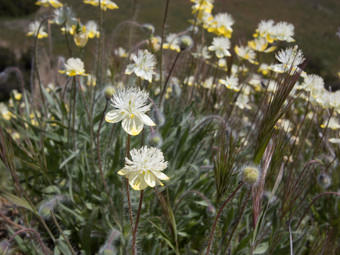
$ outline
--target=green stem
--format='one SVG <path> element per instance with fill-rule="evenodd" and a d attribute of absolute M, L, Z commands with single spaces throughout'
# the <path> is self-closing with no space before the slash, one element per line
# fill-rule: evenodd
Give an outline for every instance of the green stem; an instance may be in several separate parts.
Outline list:
<path fill-rule="evenodd" d="M 126 193 L 128 202 L 129 217 L 130 221 L 131 229 L 133 232 L 133 218 L 131 202 L 130 195 L 130 191 L 128 179 L 126 177 L 125 182 Z M 126 144 L 126 157 L 129 158 L 130 154 L 130 141 L 131 137 L 128 133 Z"/>
<path fill-rule="evenodd" d="M 143 198 L 144 192 L 142 189 L 140 192 L 140 197 L 138 209 L 136 217 L 136 221 L 134 226 L 132 242 L 132 253 L 133 255 L 137 254 L 136 245 L 136 239 L 138 227 L 140 215 L 141 213 Z"/>

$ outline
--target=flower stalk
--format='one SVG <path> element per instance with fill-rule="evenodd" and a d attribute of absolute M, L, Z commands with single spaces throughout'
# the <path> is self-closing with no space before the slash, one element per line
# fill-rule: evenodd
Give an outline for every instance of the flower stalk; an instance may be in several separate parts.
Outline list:
<path fill-rule="evenodd" d="M 222 213 L 224 208 L 228 203 L 236 194 L 241 187 L 243 186 L 243 182 L 242 181 L 227 199 L 226 199 L 220 208 L 216 216 L 213 224 L 212 227 L 211 231 L 209 235 L 208 243 L 206 251 L 206 255 L 209 255 L 212 243 L 214 236 L 214 235 L 218 220 L 220 217 Z"/>

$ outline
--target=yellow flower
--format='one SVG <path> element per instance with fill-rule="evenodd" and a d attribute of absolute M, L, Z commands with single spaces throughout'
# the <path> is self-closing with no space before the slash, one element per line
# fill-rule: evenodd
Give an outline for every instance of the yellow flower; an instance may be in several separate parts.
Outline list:
<path fill-rule="evenodd" d="M 72 77 L 78 75 L 87 76 L 86 72 L 85 74 L 84 64 L 81 59 L 77 58 L 69 58 L 65 64 L 65 70 L 59 70 L 59 73 L 65 74 Z"/>
<path fill-rule="evenodd" d="M 37 0 L 37 2 L 35 4 L 40 6 L 47 7 L 51 6 L 55 8 L 59 8 L 63 6 L 63 5 L 60 1 L 56 0 Z"/>
<path fill-rule="evenodd" d="M 8 120 L 10 120 L 12 118 L 13 114 L 9 111 L 7 107 L 4 103 L 0 103 L 0 113 L 3 119 Z"/>
<path fill-rule="evenodd" d="M 15 100 L 20 101 L 22 98 L 22 94 L 16 90 L 13 90 L 13 95 Z"/>
<path fill-rule="evenodd" d="M 162 172 L 163 170 L 167 168 L 167 163 L 164 159 L 163 153 L 157 148 L 145 146 L 138 150 L 136 149 L 131 150 L 130 154 L 131 156 L 131 160 L 128 158 L 125 159 L 126 163 L 123 169 L 122 169 L 117 173 L 126 177 L 129 181 L 130 186 L 135 190 L 143 190 L 148 187 L 148 186 L 154 188 L 157 184 L 163 186 L 163 183 L 159 180 L 169 180 L 169 177 Z"/>

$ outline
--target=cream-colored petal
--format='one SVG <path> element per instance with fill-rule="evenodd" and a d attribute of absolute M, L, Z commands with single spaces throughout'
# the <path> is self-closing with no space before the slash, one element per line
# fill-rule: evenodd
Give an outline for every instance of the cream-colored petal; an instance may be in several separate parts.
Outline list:
<path fill-rule="evenodd" d="M 113 110 L 109 112 L 105 115 L 105 121 L 111 123 L 116 123 L 120 121 L 124 118 L 124 114 L 117 110 Z"/>
<path fill-rule="evenodd" d="M 137 174 L 134 178 L 130 179 L 129 178 L 129 183 L 131 187 L 135 190 L 142 190 L 146 188 L 148 186 L 144 180 L 144 178 L 142 176 L 138 175 Z"/>
<path fill-rule="evenodd" d="M 155 187 L 156 183 L 156 179 L 154 175 L 149 171 L 147 171 L 144 176 L 144 180 L 148 186 L 153 187 Z"/>
<path fill-rule="evenodd" d="M 152 171 L 152 172 L 155 176 L 157 178 L 161 180 L 169 180 L 169 177 L 162 172 L 160 171 Z"/>
<path fill-rule="evenodd" d="M 142 130 L 144 125 L 138 118 L 134 117 L 130 118 L 127 118 L 122 121 L 122 126 L 125 131 L 129 134 L 133 136 L 135 136 L 139 134 Z"/>
<path fill-rule="evenodd" d="M 140 113 L 139 116 L 142 122 L 146 125 L 150 126 L 154 126 L 156 125 L 150 117 L 143 113 Z"/>
<path fill-rule="evenodd" d="M 118 171 L 119 176 L 120 175 L 127 175 L 128 173 L 128 171 L 124 168 Z"/>

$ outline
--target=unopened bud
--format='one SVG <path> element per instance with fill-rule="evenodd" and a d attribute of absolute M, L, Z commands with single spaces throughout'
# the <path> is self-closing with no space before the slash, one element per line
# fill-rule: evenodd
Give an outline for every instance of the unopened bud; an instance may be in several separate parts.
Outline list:
<path fill-rule="evenodd" d="M 115 93 L 115 88 L 112 86 L 106 86 L 104 90 L 104 93 L 107 100 L 110 100 Z"/>
<path fill-rule="evenodd" d="M 251 166 L 247 166 L 243 169 L 242 176 L 242 180 L 247 184 L 251 185 L 255 184 L 259 180 L 260 174 L 259 169 L 255 167 Z"/>
<path fill-rule="evenodd" d="M 193 41 L 191 37 L 187 35 L 183 35 L 180 39 L 180 47 L 181 51 L 183 51 L 187 49 L 190 49 L 193 45 Z"/>
<path fill-rule="evenodd" d="M 328 174 L 322 173 L 318 175 L 317 180 L 318 184 L 324 189 L 327 189 L 331 184 L 331 178 Z"/>

